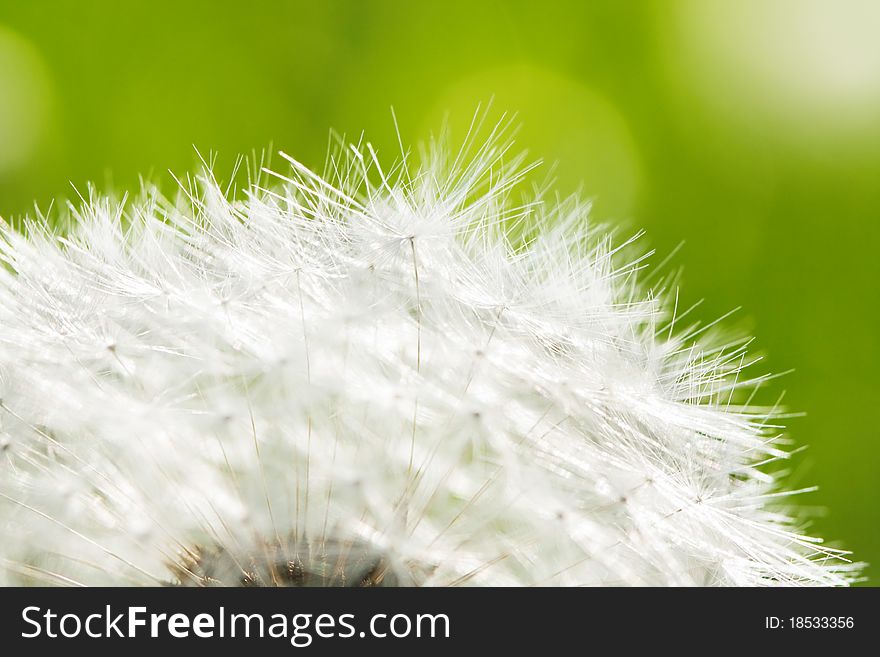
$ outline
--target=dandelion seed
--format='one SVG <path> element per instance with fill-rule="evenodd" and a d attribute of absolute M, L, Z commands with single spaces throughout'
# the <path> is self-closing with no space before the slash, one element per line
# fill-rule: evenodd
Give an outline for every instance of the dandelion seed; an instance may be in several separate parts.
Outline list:
<path fill-rule="evenodd" d="M 775 410 L 754 408 L 747 394 L 766 379 L 746 376 L 746 344 L 688 324 L 676 292 L 637 281 L 647 261 L 588 219 L 588 208 L 577 201 L 515 200 L 529 168 L 499 127 L 487 142 L 455 152 L 433 143 L 422 160 L 383 168 L 369 143 L 339 149 L 320 176 L 286 154 L 284 170 L 255 171 L 243 196 L 224 190 L 207 169 L 170 201 L 151 188 L 137 201 L 115 203 L 94 193 L 69 212 L 70 231 L 57 235 L 43 219 L 0 229 L 0 526 L 0 568 L 7 583 L 284 586 L 475 585 L 846 585 L 856 573 L 841 553 L 802 533 L 776 497 L 784 489 L 764 464 L 786 456 L 773 421 Z"/>

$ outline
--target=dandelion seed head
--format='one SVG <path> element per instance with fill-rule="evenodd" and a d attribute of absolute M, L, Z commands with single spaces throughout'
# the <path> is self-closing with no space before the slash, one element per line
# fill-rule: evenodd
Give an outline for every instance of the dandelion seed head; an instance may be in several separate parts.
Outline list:
<path fill-rule="evenodd" d="M 847 584 L 855 572 L 841 553 L 804 534 L 783 503 L 784 486 L 764 463 L 786 457 L 773 410 L 753 406 L 748 394 L 766 378 L 749 374 L 747 344 L 692 322 L 672 287 L 654 278 L 636 244 L 591 221 L 584 202 L 523 195 L 531 165 L 511 151 L 512 141 L 497 129 L 485 143 L 469 138 L 459 152 L 434 142 L 419 161 L 409 156 L 387 168 L 364 142 L 341 148 L 318 174 L 285 154 L 282 167 L 254 168 L 241 194 L 222 187 L 208 167 L 170 200 L 148 187 L 139 199 L 115 201 L 92 192 L 67 210 L 69 230 L 54 230 L 44 218 L 0 230 L 0 527 L 9 539 L 0 546 L 0 570 L 7 583 L 175 585 L 728 585 Z"/>

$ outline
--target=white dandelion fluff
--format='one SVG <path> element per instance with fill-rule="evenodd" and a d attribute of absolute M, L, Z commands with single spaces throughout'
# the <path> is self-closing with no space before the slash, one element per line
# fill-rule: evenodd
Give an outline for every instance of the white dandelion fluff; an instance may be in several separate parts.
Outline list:
<path fill-rule="evenodd" d="M 672 293 L 638 280 L 646 260 L 588 218 L 588 206 L 576 200 L 519 199 L 528 167 L 499 128 L 483 143 L 470 136 L 459 152 L 437 144 L 384 170 L 371 146 L 360 143 L 341 150 L 318 175 L 287 155 L 283 171 L 254 170 L 243 194 L 222 188 L 209 171 L 183 184 L 175 201 L 149 189 L 137 202 L 116 202 L 91 193 L 60 231 L 40 217 L 15 230 L 4 223 L 0 245 L 0 491 L 0 567 L 5 583 L 176 585 L 846 585 L 854 575 L 843 554 L 804 534 L 782 504 L 783 489 L 763 465 L 785 456 L 771 412 L 752 406 L 748 395 L 764 379 L 745 376 L 746 341 L 730 341 L 688 322 Z"/>

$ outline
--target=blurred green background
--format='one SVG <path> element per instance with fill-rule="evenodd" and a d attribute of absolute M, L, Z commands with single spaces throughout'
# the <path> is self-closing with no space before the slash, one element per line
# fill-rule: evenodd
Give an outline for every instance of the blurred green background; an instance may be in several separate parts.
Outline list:
<path fill-rule="evenodd" d="M 517 111 L 523 125 L 519 144 L 549 162 L 558 161 L 559 187 L 570 192 L 582 181 L 585 193 L 596 198 L 596 216 L 649 230 L 646 242 L 665 255 L 685 240 L 675 262 L 684 266 L 683 303 L 705 298 L 699 316 L 710 320 L 741 304 L 743 326 L 757 334 L 769 371 L 796 370 L 773 387 L 787 390 L 786 405 L 807 415 L 789 422 L 794 440 L 810 447 L 792 463 L 792 485 L 820 485 L 800 502 L 819 511 L 812 531 L 839 541 L 869 563 L 869 583 L 880 584 L 880 449 L 877 426 L 880 360 L 877 344 L 880 208 L 880 4 L 871 0 L 692 0 L 656 2 L 553 1 L 192 1 L 0 0 L 0 216 L 11 218 L 73 195 L 70 185 L 135 188 L 140 174 L 153 175 L 171 188 L 166 169 L 185 171 L 195 164 L 194 148 L 219 151 L 221 172 L 237 155 L 272 144 L 315 166 L 322 163 L 330 127 L 353 136 L 364 131 L 391 158 L 396 144 L 389 106 L 394 105 L 404 141 L 424 139 L 449 111 L 453 128 L 467 123 L 478 103 L 494 96 L 494 109 Z"/>

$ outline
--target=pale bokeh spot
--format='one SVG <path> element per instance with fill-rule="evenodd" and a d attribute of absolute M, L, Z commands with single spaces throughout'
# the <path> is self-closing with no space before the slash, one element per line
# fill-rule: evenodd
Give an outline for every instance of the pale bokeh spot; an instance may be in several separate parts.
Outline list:
<path fill-rule="evenodd" d="M 39 53 L 29 42 L 8 28 L 0 25 L 0 175 L 7 174 L 27 165 L 35 155 L 46 129 L 49 116 L 50 83 L 47 69 Z"/>
<path fill-rule="evenodd" d="M 531 65 L 515 65 L 485 70 L 460 80 L 446 89 L 425 122 L 424 134 L 437 125 L 439 116 L 448 114 L 455 141 L 463 138 L 477 104 L 491 99 L 496 117 L 505 112 L 516 112 L 516 123 L 521 125 L 517 137 L 517 147 L 528 149 L 536 158 L 540 156 L 547 164 L 541 170 L 546 173 L 554 163 L 560 165 L 554 173 L 563 192 L 571 192 L 581 185 L 586 196 L 594 200 L 600 218 L 628 219 L 632 213 L 639 187 L 640 169 L 638 150 L 625 119 L 610 102 L 590 87 L 557 72 Z"/>
<path fill-rule="evenodd" d="M 707 2 L 690 0 L 677 4 L 674 11 L 663 10 L 657 23 L 668 54 L 668 74 L 673 85 L 701 104 L 705 115 L 715 122 L 724 121 L 741 134 L 798 141 L 803 143 L 852 141 L 852 137 L 879 132 L 878 115 L 880 108 L 880 4 L 871 0 L 745 0 L 737 2 Z"/>

